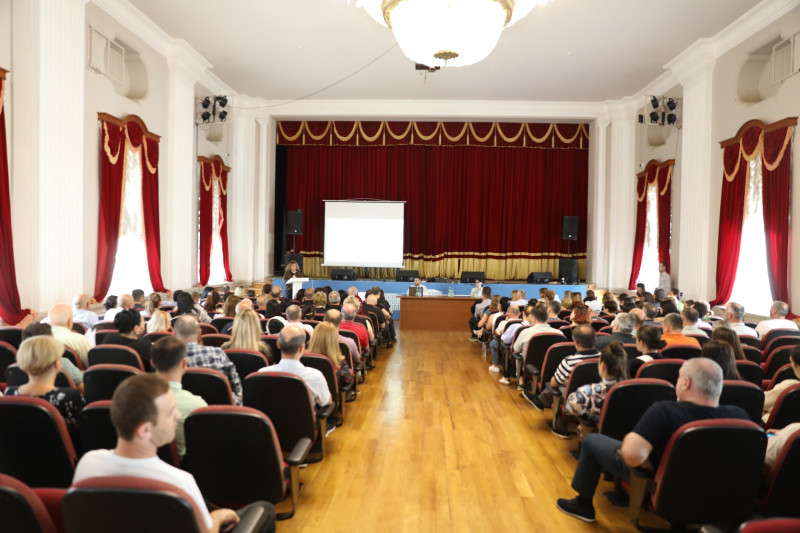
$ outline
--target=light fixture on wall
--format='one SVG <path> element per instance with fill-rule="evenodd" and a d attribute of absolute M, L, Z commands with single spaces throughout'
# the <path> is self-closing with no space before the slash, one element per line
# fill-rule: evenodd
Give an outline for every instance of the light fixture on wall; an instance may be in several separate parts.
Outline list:
<path fill-rule="evenodd" d="M 227 96 L 221 95 L 215 96 L 208 96 L 196 99 L 196 124 L 211 124 L 219 122 L 227 122 L 228 111 L 224 109 L 228 104 L 228 100 Z"/>
<path fill-rule="evenodd" d="M 413 61 L 431 67 L 454 67 L 471 65 L 485 59 L 495 47 L 504 28 L 510 26 L 528 14 L 535 6 L 549 4 L 552 0 L 356 0 L 356 5 L 364 8 L 375 21 L 392 29 L 395 39 L 405 55 Z"/>
<path fill-rule="evenodd" d="M 645 108 L 650 109 L 649 113 L 645 111 L 649 120 L 648 124 L 653 125 L 662 126 L 666 125 L 680 127 L 679 110 L 680 98 L 663 96 L 647 96 L 648 105 Z M 644 115 L 639 115 L 639 122 L 644 124 Z"/>

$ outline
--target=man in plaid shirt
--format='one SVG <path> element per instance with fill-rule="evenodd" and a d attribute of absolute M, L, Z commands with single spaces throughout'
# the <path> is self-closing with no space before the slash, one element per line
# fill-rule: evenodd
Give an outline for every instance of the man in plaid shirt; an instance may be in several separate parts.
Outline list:
<path fill-rule="evenodd" d="M 174 329 L 176 338 L 185 343 L 189 367 L 204 367 L 220 371 L 228 378 L 234 395 L 235 405 L 242 405 L 242 386 L 240 378 L 233 364 L 223 350 L 217 347 L 200 345 L 200 330 L 198 320 L 193 316 L 186 315 L 181 317 L 175 322 Z"/>

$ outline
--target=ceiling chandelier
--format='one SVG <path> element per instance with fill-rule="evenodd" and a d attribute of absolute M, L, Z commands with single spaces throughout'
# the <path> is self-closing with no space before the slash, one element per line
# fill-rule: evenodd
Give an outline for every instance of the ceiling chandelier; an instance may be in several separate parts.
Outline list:
<path fill-rule="evenodd" d="M 441 66 L 457 67 L 470 65 L 485 59 L 495 47 L 504 28 L 510 26 L 528 14 L 535 6 L 549 3 L 553 0 L 358 0 L 356 5 L 363 7 L 374 20 L 383 25 L 391 28 L 398 44 L 406 56 L 413 61 L 430 67 Z"/>

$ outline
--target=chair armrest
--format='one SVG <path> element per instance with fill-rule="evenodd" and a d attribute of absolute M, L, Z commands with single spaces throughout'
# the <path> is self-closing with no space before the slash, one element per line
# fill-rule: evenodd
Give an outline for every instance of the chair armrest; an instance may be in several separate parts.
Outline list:
<path fill-rule="evenodd" d="M 334 402 L 332 402 L 327 405 L 323 407 L 319 408 L 319 409 L 316 413 L 317 420 L 326 419 L 331 415 L 335 408 Z"/>
<path fill-rule="evenodd" d="M 302 464 L 305 460 L 313 444 L 311 439 L 307 438 L 301 438 L 296 444 L 285 461 L 291 466 L 296 466 Z"/>
<path fill-rule="evenodd" d="M 533 376 L 539 376 L 540 374 L 540 370 L 533 365 L 532 364 L 529 364 L 525 365 L 525 371 L 529 374 Z"/>
<path fill-rule="evenodd" d="M 231 531 L 231 533 L 246 533 L 262 531 L 266 523 L 268 516 L 264 508 L 260 506 L 252 506 L 240 517 L 240 521 L 236 525 Z"/>
<path fill-rule="evenodd" d="M 549 382 L 545 387 L 554 397 L 555 398 L 559 398 L 563 395 L 560 389 L 560 387 L 556 388 L 553 388 Z"/>
<path fill-rule="evenodd" d="M 629 517 L 634 523 L 638 523 L 638 517 L 648 494 L 654 493 L 654 471 L 648 466 L 641 466 L 639 467 L 630 469 L 630 474 L 629 506 L 628 511 Z M 617 459 L 624 464 L 624 460 L 621 454 L 621 448 L 616 451 Z"/>

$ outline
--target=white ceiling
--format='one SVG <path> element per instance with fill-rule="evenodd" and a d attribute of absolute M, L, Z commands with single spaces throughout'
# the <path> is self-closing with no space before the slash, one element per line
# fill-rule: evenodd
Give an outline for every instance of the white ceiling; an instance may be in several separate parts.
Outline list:
<path fill-rule="evenodd" d="M 303 98 L 366 68 L 312 98 L 331 100 L 345 99 L 578 101 L 593 102 L 618 99 L 635 93 L 662 74 L 664 65 L 699 38 L 712 36 L 759 3 L 755 0 L 557 0 L 543 8 L 536 7 L 529 16 L 504 31 L 494 52 L 483 62 L 467 67 L 446 69 L 423 78 L 396 45 L 390 30 L 377 24 L 350 0 L 283 0 L 130 0 L 132 4 L 174 38 L 185 39 L 214 66 L 212 71 L 238 93 L 269 100 Z"/>

